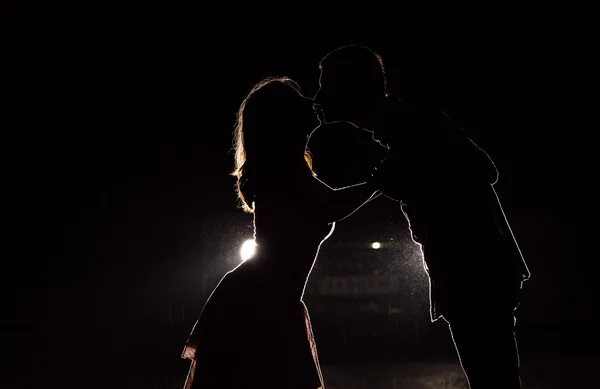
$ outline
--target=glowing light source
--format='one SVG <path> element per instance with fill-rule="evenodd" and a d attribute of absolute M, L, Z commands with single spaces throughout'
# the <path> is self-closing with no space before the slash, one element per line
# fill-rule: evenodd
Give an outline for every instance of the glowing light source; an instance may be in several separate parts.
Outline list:
<path fill-rule="evenodd" d="M 240 253 L 242 261 L 245 261 L 249 259 L 253 256 L 254 256 L 256 249 L 256 244 L 254 240 L 253 239 L 249 239 L 244 242 L 240 250 Z"/>
<path fill-rule="evenodd" d="M 379 249 L 381 246 L 382 245 L 378 242 L 373 242 L 371 246 L 372 246 L 373 249 Z"/>

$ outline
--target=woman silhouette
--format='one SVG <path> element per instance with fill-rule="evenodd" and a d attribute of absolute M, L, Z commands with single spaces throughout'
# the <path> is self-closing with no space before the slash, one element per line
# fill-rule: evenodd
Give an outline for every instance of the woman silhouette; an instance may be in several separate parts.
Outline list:
<path fill-rule="evenodd" d="M 225 275 L 207 301 L 184 349 L 183 357 L 192 360 L 185 389 L 212 388 L 257 388 L 316 389 L 323 386 L 321 373 L 307 309 L 302 300 L 305 284 L 313 265 L 321 243 L 332 233 L 336 221 L 348 215 L 378 194 L 371 184 L 358 185 L 341 190 L 332 190 L 317 179 L 312 171 L 310 154 L 305 150 L 306 138 L 319 123 L 312 110 L 313 100 L 301 95 L 298 85 L 288 77 L 266 78 L 251 89 L 239 109 L 235 134 L 235 169 L 232 174 L 237 178 L 237 193 L 243 209 L 254 216 L 256 255 Z"/>

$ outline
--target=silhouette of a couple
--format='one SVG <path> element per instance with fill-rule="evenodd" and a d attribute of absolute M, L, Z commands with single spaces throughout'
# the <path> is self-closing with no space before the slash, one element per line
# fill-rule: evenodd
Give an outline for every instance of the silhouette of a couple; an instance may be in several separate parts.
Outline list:
<path fill-rule="evenodd" d="M 520 388 L 518 354 L 514 334 L 515 314 L 522 283 L 530 276 L 493 188 L 498 175 L 492 161 L 445 114 L 426 105 L 407 101 L 387 92 L 383 64 L 379 55 L 363 46 L 346 46 L 329 53 L 321 62 L 320 88 L 313 100 L 302 95 L 299 87 L 293 80 L 284 77 L 264 79 L 252 88 L 239 108 L 235 137 L 235 168 L 238 196 L 243 209 L 254 216 L 255 256 L 226 274 L 208 299 L 184 349 L 183 357 L 193 361 L 184 388 L 257 388 L 316 389 L 324 386 L 308 312 L 302 300 L 304 289 L 322 242 L 332 234 L 336 223 L 381 194 L 399 202 L 415 241 L 421 246 L 426 270 L 430 278 L 431 313 L 433 322 L 442 316 L 449 324 L 458 354 L 471 388 Z M 373 172 L 364 183 L 334 189 L 327 179 L 336 175 L 335 169 L 312 162 L 325 159 L 310 153 L 313 130 L 328 131 L 319 123 L 349 122 L 353 130 L 372 133 L 372 139 L 387 149 L 387 158 L 369 170 Z"/>

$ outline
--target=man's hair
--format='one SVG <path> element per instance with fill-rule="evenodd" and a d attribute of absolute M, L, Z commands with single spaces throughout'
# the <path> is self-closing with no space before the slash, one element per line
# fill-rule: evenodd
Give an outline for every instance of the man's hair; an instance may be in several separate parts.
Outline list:
<path fill-rule="evenodd" d="M 348 45 L 337 48 L 321 59 L 319 68 L 330 67 L 337 71 L 335 72 L 353 76 L 353 83 L 360 86 L 366 90 L 370 90 L 377 94 L 381 93 L 381 89 L 387 97 L 388 93 L 387 88 L 387 82 L 385 74 L 385 69 L 382 58 L 379 54 L 367 47 L 358 45 Z"/>

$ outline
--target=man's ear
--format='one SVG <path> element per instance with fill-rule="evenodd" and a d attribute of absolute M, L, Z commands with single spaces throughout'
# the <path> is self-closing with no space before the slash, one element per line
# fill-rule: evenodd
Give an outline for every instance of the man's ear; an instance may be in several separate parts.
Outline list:
<path fill-rule="evenodd" d="M 390 110 L 392 103 L 394 99 L 389 97 L 388 95 L 381 98 L 375 102 L 371 111 L 371 122 L 373 123 L 377 122 L 378 123 L 382 121 L 386 113 Z"/>

